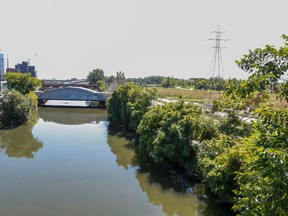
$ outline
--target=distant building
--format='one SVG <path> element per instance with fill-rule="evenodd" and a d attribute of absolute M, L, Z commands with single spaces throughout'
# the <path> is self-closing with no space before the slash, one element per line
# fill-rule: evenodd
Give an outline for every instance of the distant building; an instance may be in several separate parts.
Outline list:
<path fill-rule="evenodd" d="M 20 63 L 16 65 L 15 64 L 15 68 L 8 68 L 7 67 L 6 72 L 14 72 L 27 73 L 31 73 L 32 78 L 33 77 L 36 77 L 36 73 L 35 66 L 30 66 L 29 64 L 31 63 L 24 61 L 22 61 L 21 65 Z"/>
<path fill-rule="evenodd" d="M 1 51 L 0 49 L 0 81 L 4 81 L 4 55 Z"/>
<path fill-rule="evenodd" d="M 18 72 L 17 69 L 13 68 L 6 68 L 6 72 Z"/>
<path fill-rule="evenodd" d="M 189 81 L 195 81 L 204 79 L 206 78 L 188 78 Z"/>

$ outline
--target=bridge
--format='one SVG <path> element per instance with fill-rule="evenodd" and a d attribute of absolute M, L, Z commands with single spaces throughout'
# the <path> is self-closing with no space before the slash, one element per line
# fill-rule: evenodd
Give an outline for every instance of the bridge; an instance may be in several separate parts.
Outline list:
<path fill-rule="evenodd" d="M 46 91 L 53 88 L 70 87 L 81 87 L 94 90 L 100 92 L 101 92 L 101 88 L 96 84 L 89 84 L 89 83 L 82 80 L 78 81 L 69 82 L 64 80 L 42 80 L 42 86 L 40 89 L 40 91 Z"/>
<path fill-rule="evenodd" d="M 106 102 L 108 98 L 111 94 L 111 92 L 100 92 L 85 88 L 81 87 L 61 87 L 59 88 L 53 88 L 46 91 L 41 91 L 35 92 L 38 97 L 38 105 L 40 106 L 45 105 L 45 103 L 49 100 L 63 100 L 82 101 L 98 101 L 101 105 L 105 105 Z"/>

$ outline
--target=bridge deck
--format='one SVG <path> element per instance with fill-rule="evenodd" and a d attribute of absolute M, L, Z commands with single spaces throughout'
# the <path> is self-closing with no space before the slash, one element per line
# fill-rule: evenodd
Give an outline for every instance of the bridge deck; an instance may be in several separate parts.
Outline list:
<path fill-rule="evenodd" d="M 42 92 L 35 92 L 38 97 L 38 101 L 40 100 L 44 101 L 45 100 L 65 100 L 86 101 L 96 101 L 105 102 L 107 99 L 111 94 L 111 92 L 99 92 L 89 89 L 81 87 L 64 87 L 60 88 L 55 88 Z"/>

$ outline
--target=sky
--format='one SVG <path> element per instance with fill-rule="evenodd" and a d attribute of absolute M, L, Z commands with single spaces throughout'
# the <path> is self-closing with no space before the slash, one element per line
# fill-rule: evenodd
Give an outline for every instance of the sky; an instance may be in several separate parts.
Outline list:
<path fill-rule="evenodd" d="M 89 72 L 96 68 L 102 69 L 106 76 L 115 75 L 118 70 L 124 72 L 126 77 L 167 76 L 172 76 L 176 78 L 208 78 L 214 74 L 211 68 L 214 42 L 207 39 L 216 37 L 212 32 L 216 30 L 218 25 L 224 33 L 221 37 L 229 40 L 222 44 L 225 48 L 221 50 L 224 71 L 220 74 L 226 78 L 247 78 L 248 74 L 237 67 L 235 60 L 239 59 L 251 49 L 262 48 L 267 44 L 271 44 L 277 47 L 283 45 L 281 34 L 288 34 L 288 0 L 244 0 L 240 1 L 228 0 L 88 0 L 0 0 L 0 48 L 9 60 L 9 66 L 13 68 L 15 64 L 29 60 L 31 65 L 35 65 L 40 79 L 57 79 L 86 78 Z"/>

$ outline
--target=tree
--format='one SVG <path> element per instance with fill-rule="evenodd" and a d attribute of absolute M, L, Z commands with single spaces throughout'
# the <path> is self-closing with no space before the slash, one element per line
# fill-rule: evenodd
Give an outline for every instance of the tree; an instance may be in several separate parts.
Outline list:
<path fill-rule="evenodd" d="M 105 82 L 109 84 L 107 85 L 110 85 L 114 83 L 115 81 L 116 83 L 116 77 L 113 75 L 112 75 L 108 77 L 105 77 Z"/>
<path fill-rule="evenodd" d="M 241 85 L 235 86 L 237 93 L 244 97 L 249 96 L 255 92 L 255 91 L 262 92 L 268 89 L 273 91 L 277 93 L 280 98 L 284 98 L 288 102 L 288 80 L 283 77 L 286 73 L 288 69 L 288 36 L 282 35 L 284 42 L 284 46 L 278 48 L 278 49 L 271 45 L 267 45 L 262 49 L 258 48 L 253 51 L 249 49 L 249 53 L 243 56 L 240 60 L 236 62 L 240 68 L 247 72 L 251 73 L 247 81 L 243 82 Z M 285 81 L 281 84 L 278 82 L 283 79 Z"/>
<path fill-rule="evenodd" d="M 1 118 L 1 127 L 8 127 L 10 128 L 15 127 L 28 121 L 32 110 L 34 106 L 34 102 L 32 98 L 29 94 L 25 95 L 23 95 L 19 92 L 15 90 L 5 92 L 2 104 L 3 108 L 3 112 Z"/>
<path fill-rule="evenodd" d="M 164 78 L 161 84 L 162 87 L 167 88 L 171 87 L 175 87 L 176 83 L 176 79 L 175 79 L 172 77 L 166 77 L 168 78 Z"/>
<path fill-rule="evenodd" d="M 88 84 L 95 84 L 99 81 L 104 79 L 104 73 L 102 69 L 94 69 L 90 72 L 89 73 L 87 77 L 87 81 L 90 83 Z"/>
<path fill-rule="evenodd" d="M 123 84 L 125 80 L 125 76 L 124 72 L 118 71 L 117 70 L 116 75 L 117 84 Z"/>
<path fill-rule="evenodd" d="M 257 109 L 258 117 L 258 121 L 253 124 L 254 130 L 251 136 L 245 139 L 246 149 L 250 149 L 251 154 L 248 157 L 244 158 L 244 167 L 241 172 L 238 172 L 236 179 L 239 187 L 235 192 L 236 196 L 235 201 L 234 210 L 241 212 L 242 215 L 287 215 L 288 209 L 288 193 L 287 189 L 288 185 L 288 180 L 287 176 L 288 172 L 288 146 L 287 142 L 288 132 L 288 110 L 275 110 L 270 105 Z"/>
<path fill-rule="evenodd" d="M 18 73 L 10 72 L 5 74 L 5 80 L 7 81 L 7 85 L 8 89 L 14 89 L 22 94 L 26 95 L 27 94 L 36 90 L 37 87 L 41 87 L 42 85 L 41 81 L 38 79 L 33 77 L 32 78 L 30 73 Z"/>
<path fill-rule="evenodd" d="M 248 54 L 243 56 L 243 58 L 236 62 L 241 69 L 250 73 L 248 80 L 242 82 L 238 85 L 233 85 L 229 86 L 226 94 L 235 99 L 238 98 L 239 101 L 244 100 L 256 105 L 254 113 L 256 120 L 252 125 L 252 130 L 251 134 L 241 139 L 244 147 L 250 154 L 242 158 L 242 168 L 236 174 L 237 187 L 234 191 L 235 195 L 233 209 L 243 215 L 287 215 L 288 193 L 287 191 L 288 181 L 287 175 L 288 171 L 288 147 L 287 143 L 288 131 L 288 114 L 287 110 L 281 109 L 276 109 L 271 105 L 264 105 L 260 103 L 264 100 L 267 99 L 271 90 L 276 93 L 278 97 L 283 98 L 288 102 L 288 83 L 285 78 L 283 83 L 278 82 L 283 79 L 288 69 L 288 37 L 283 34 L 284 45 L 278 49 L 271 45 L 267 45 L 262 49 L 249 50 Z"/>
<path fill-rule="evenodd" d="M 201 107 L 191 104 L 185 104 L 183 101 L 179 103 L 172 103 L 161 106 L 152 107 L 144 116 L 137 130 L 139 136 L 140 146 L 157 164 L 164 164 L 175 163 L 189 171 L 191 175 L 194 170 L 195 172 L 195 153 L 192 141 L 195 140 L 201 141 L 205 139 L 210 139 L 217 134 L 217 129 L 214 122 L 202 115 L 202 111 Z"/>
<path fill-rule="evenodd" d="M 102 80 L 98 80 L 97 83 L 96 83 L 99 88 L 100 88 L 99 91 L 106 91 L 107 90 L 107 86 L 105 84 Z"/>
<path fill-rule="evenodd" d="M 111 125 L 122 126 L 127 129 L 129 129 L 134 132 L 135 132 L 142 119 L 143 115 L 147 112 L 148 108 L 152 104 L 152 100 L 155 99 L 156 91 L 152 89 L 145 89 L 141 87 L 131 83 L 126 83 L 126 84 L 118 86 L 111 96 L 108 100 L 108 119 Z"/>
<path fill-rule="evenodd" d="M 195 88 L 198 89 L 207 89 L 208 85 L 207 87 L 207 81 L 204 79 L 200 79 L 196 81 L 195 84 Z"/>
<path fill-rule="evenodd" d="M 211 140 L 207 140 L 198 145 L 197 152 L 197 160 L 201 175 L 202 175 L 203 179 L 207 184 L 211 191 L 219 196 L 221 200 L 227 201 L 232 203 L 234 195 L 233 190 L 238 189 L 237 181 L 235 179 L 237 173 L 243 169 L 243 160 L 248 154 L 243 142 L 242 138 L 238 137 L 238 138 L 225 135 L 221 135 Z"/>

